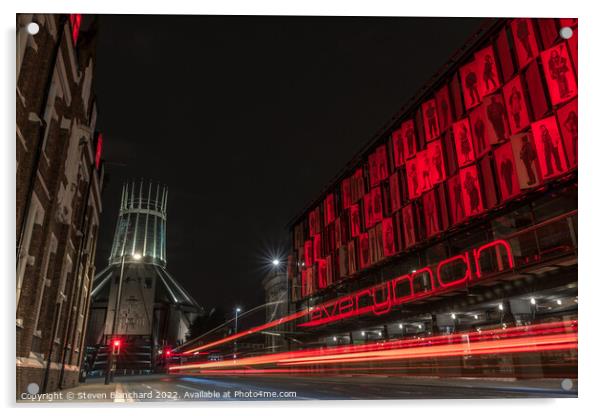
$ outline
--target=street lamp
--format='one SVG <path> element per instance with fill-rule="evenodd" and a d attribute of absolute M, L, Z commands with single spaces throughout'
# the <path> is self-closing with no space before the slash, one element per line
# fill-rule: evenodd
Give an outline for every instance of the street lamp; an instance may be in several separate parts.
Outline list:
<path fill-rule="evenodd" d="M 235 334 L 237 334 L 238 330 L 238 316 L 241 311 L 241 309 L 240 307 L 236 307 L 235 310 Z M 234 340 L 234 351 L 233 358 L 236 359 L 237 355 L 237 342 L 238 341 Z"/>
<path fill-rule="evenodd" d="M 273 275 L 275 278 L 280 270 L 280 268 L 281 261 L 279 258 L 275 257 L 271 260 Z M 289 296 L 290 294 L 289 279 L 285 279 L 286 285 L 286 302 L 285 309 L 286 307 L 285 315 L 289 315 Z M 276 305 L 273 312 L 272 316 L 276 316 L 275 315 L 278 311 L 279 307 L 280 306 Z M 303 261 L 302 266 L 305 266 L 305 263 Z"/>
<path fill-rule="evenodd" d="M 125 265 L 125 256 L 126 258 L 125 250 L 127 243 L 127 233 L 125 234 L 121 253 L 121 265 L 119 277 L 118 289 L 115 301 L 115 305 L 110 339 L 114 339 L 117 326 L 117 317 L 119 310 L 121 299 L 123 277 Z M 112 379 L 113 367 L 113 358 L 114 354 L 112 348 L 109 347 L 106 367 L 105 384 L 108 385 Z M 141 254 L 136 253 L 131 257 L 137 261 L 142 258 Z M 127 226 L 129 228 L 129 216 Z"/>
<path fill-rule="evenodd" d="M 240 307 L 236 307 L 235 310 L 235 333 L 239 332 L 238 331 L 238 315 L 241 311 L 241 309 Z"/>

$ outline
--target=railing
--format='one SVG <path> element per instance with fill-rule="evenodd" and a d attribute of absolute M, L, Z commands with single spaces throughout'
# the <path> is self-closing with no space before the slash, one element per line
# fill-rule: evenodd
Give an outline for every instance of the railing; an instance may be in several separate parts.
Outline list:
<path fill-rule="evenodd" d="M 577 218 L 578 212 L 575 210 L 570 212 L 539 223 L 513 233 L 504 235 L 500 234 L 495 235 L 506 239 L 511 244 L 516 267 L 522 267 L 534 264 L 560 256 L 577 252 L 578 243 L 576 230 L 577 226 Z"/>

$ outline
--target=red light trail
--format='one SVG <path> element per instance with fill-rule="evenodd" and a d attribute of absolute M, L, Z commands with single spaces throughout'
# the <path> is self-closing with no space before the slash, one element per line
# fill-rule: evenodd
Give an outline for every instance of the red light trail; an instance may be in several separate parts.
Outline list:
<path fill-rule="evenodd" d="M 309 313 L 309 308 L 295 313 L 250 329 L 235 334 L 216 341 L 193 348 L 182 352 L 182 355 L 192 354 L 197 351 L 201 351 L 239 339 L 239 338 L 263 331 L 270 328 L 301 318 Z"/>
<path fill-rule="evenodd" d="M 471 355 L 522 353 L 578 349 L 578 321 L 574 320 L 508 328 L 430 337 L 421 339 L 400 340 L 353 346 L 345 346 L 330 348 L 323 348 L 272 354 L 222 361 L 179 365 L 170 367 L 170 371 L 217 369 L 227 369 L 244 368 L 246 372 L 255 371 L 248 366 L 269 365 L 280 367 L 286 366 L 323 365 L 345 363 L 356 363 L 426 358 L 436 358 Z"/>

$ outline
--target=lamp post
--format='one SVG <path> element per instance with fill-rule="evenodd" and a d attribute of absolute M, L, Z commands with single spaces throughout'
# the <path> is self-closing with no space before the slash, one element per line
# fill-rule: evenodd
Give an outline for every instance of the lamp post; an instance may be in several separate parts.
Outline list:
<path fill-rule="evenodd" d="M 281 308 L 279 304 L 275 305 L 271 315 L 271 321 L 277 316 L 279 308 L 283 309 L 280 316 L 285 316 L 290 313 L 289 302 L 290 289 L 288 276 L 286 274 L 286 268 L 285 271 L 285 283 L 286 285 L 284 297 L 284 301 L 285 305 Z M 271 261 L 274 279 L 277 279 L 278 273 L 280 271 L 280 267 L 282 263 L 280 259 L 274 257 Z M 284 337 L 285 342 L 287 350 L 289 347 L 289 341 L 288 337 Z M 275 340 L 272 336 L 271 340 L 272 346 L 275 347 Z M 284 329 L 286 332 L 288 325 Z"/>
<path fill-rule="evenodd" d="M 235 333 L 239 332 L 238 331 L 238 315 L 241 311 L 242 310 L 238 307 L 236 307 L 235 312 Z"/>
<path fill-rule="evenodd" d="M 241 309 L 240 307 L 236 307 L 235 310 L 235 334 L 237 334 L 238 330 L 238 315 L 241 311 Z M 237 358 L 237 342 L 235 339 L 234 344 L 234 358 Z"/>
<path fill-rule="evenodd" d="M 110 340 L 113 341 L 117 325 L 117 315 L 118 315 L 121 298 L 123 277 L 125 264 L 125 248 L 127 244 L 127 233 L 125 233 L 124 240 L 121 252 L 121 265 L 117 293 L 115 301 L 115 304 Z M 113 374 L 113 359 L 114 361 L 112 343 L 107 353 L 107 361 L 104 384 L 106 385 L 110 384 Z M 136 252 L 132 257 L 135 261 L 139 261 L 142 257 L 142 255 Z M 128 227 L 129 225 L 129 215 L 128 217 Z"/>

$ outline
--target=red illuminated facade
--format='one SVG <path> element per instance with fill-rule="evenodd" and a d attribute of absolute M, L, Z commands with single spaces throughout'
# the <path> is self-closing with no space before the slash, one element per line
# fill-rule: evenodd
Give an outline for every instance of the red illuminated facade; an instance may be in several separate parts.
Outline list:
<path fill-rule="evenodd" d="M 365 156 L 364 162 L 333 185 L 324 200 L 294 224 L 295 242 L 292 256 L 299 267 L 299 279 L 304 269 L 313 267 L 316 250 L 311 254 L 308 248 L 317 244 L 333 267 L 327 281 L 337 284 L 373 265 L 442 233 L 454 225 L 503 207 L 532 189 L 574 171 L 577 165 L 577 110 L 576 49 L 558 35 L 560 19 L 511 19 L 497 22 L 497 26 L 477 42 L 455 68 L 436 80 L 420 100 L 411 104 Z M 306 281 L 302 283 L 304 296 L 293 292 L 293 299 L 298 300 L 315 293 L 324 286 Z M 329 234 L 334 224 L 338 224 L 336 244 L 322 237 Z M 342 257 L 346 260 L 343 268 L 337 258 Z M 382 254 L 376 240 L 384 244 Z M 350 256 L 350 249 L 358 251 Z"/>
<path fill-rule="evenodd" d="M 500 19 L 489 21 L 474 39 L 421 91 L 356 159 L 361 162 L 349 166 L 292 225 L 293 245 L 290 256 L 290 302 L 302 314 L 293 324 L 308 342 L 329 346 L 432 336 L 444 333 L 481 333 L 483 328 L 505 330 L 511 326 L 549 324 L 577 318 L 577 194 L 578 128 L 576 20 L 575 19 Z M 576 371 L 575 345 L 558 347 L 568 375 Z M 563 40 L 558 33 L 563 24 L 572 26 L 573 38 Z M 320 244 L 321 261 L 316 264 L 316 254 L 307 248 Z M 552 374 L 546 363 L 532 374 Z M 540 363 L 547 362 L 550 351 L 537 356 Z M 523 374 L 532 372 L 516 366 L 512 371 Z M 460 373 L 468 373 L 462 363 Z"/>
<path fill-rule="evenodd" d="M 521 377 L 526 378 L 577 377 L 577 152 L 578 120 L 576 86 L 576 49 L 577 23 L 574 19 L 491 19 L 421 91 L 325 189 L 291 224 L 292 245 L 288 261 L 289 315 L 232 336 L 181 348 L 184 356 L 215 348 L 223 350 L 223 360 L 215 362 L 188 360 L 171 371 L 219 374 L 382 372 L 396 374 Z M 286 352 L 228 356 L 231 342 L 267 330 L 295 335 Z M 558 35 L 561 25 L 571 25 L 574 37 L 565 41 Z"/>

